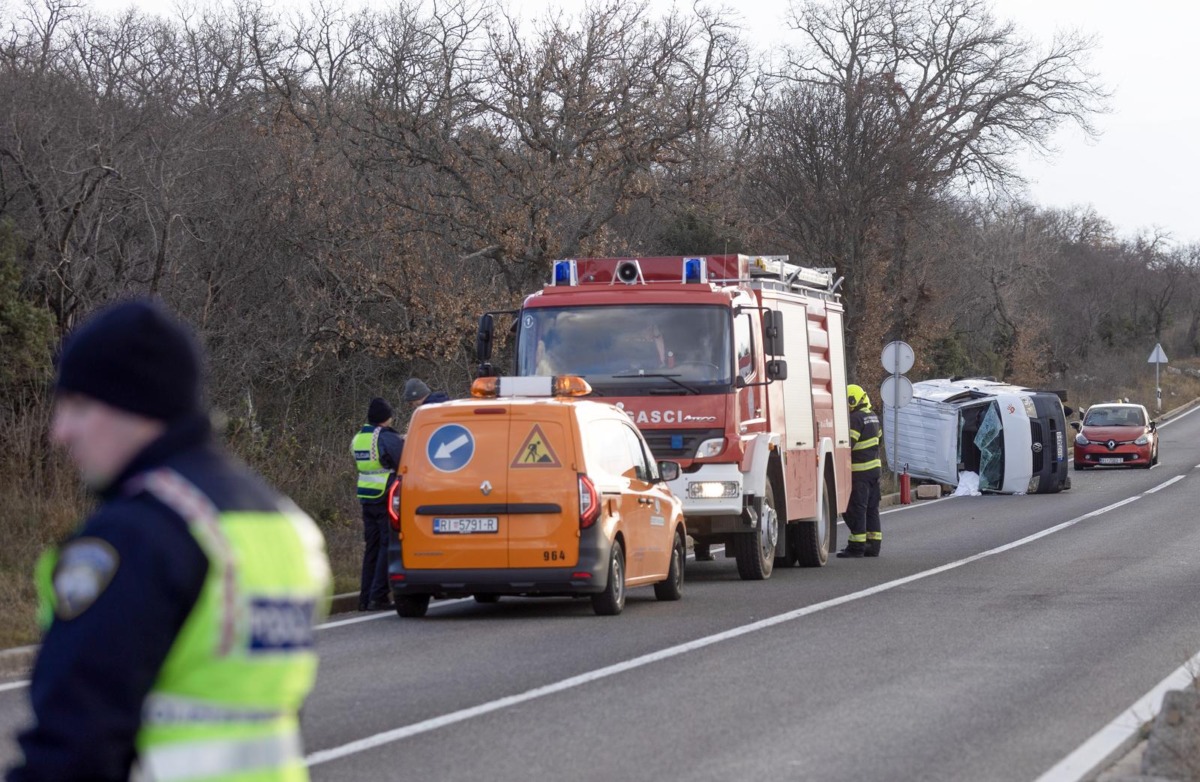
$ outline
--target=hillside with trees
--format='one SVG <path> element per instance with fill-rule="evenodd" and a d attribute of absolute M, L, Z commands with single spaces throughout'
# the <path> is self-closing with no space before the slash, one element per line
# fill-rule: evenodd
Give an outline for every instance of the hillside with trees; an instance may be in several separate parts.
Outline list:
<path fill-rule="evenodd" d="M 641 5 L 610 0 L 580 12 L 523 21 L 474 0 L 357 11 L 318 2 L 308 13 L 275 13 L 265 4 L 226 4 L 164 18 L 133 12 L 106 17 L 73 0 L 33 0 L 9 7 L 0 42 L 0 475 L 0 528 L 13 544 L 0 553 L 0 584 L 20 617 L 0 615 L 0 626 L 28 625 L 28 573 L 37 550 L 71 528 L 87 504 L 67 464 L 46 445 L 52 359 L 60 338 L 97 307 L 125 295 L 156 294 L 195 326 L 208 350 L 211 397 L 232 448 L 294 497 L 325 527 L 345 588 L 353 582 L 358 531 L 348 441 L 372 395 L 397 400 L 404 380 L 413 374 L 456 396 L 472 379 L 474 332 L 479 312 L 513 306 L 545 280 L 554 258 L 608 255 L 770 253 L 843 275 L 852 377 L 871 388 L 881 379 L 877 350 L 889 339 L 904 338 L 917 350 L 915 377 L 980 374 L 1062 388 L 1084 398 L 1138 391 L 1147 351 L 1160 341 L 1172 359 L 1200 355 L 1200 249 L 1153 234 L 1122 238 L 1105 218 L 1086 208 L 1039 209 L 1021 198 L 1015 153 L 1045 147 L 1054 131 L 1069 124 L 1085 128 L 1105 104 L 1105 87 L 1086 62 L 1093 42 L 1073 35 L 1033 41 L 981 0 L 795 0 L 787 54 L 758 52 L 733 20 L 704 6 L 660 17 Z"/>

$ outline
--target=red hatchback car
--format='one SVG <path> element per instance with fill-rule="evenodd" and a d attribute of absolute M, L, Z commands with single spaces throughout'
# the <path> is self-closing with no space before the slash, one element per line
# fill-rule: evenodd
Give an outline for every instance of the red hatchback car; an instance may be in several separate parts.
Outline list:
<path fill-rule="evenodd" d="M 1151 420 L 1145 407 L 1137 404 L 1121 403 L 1095 404 L 1087 410 L 1082 422 L 1072 422 L 1071 426 L 1077 429 L 1074 448 L 1074 465 L 1076 470 L 1089 469 L 1098 466 L 1133 466 L 1148 468 L 1159 462 L 1158 440 L 1155 422 Z"/>

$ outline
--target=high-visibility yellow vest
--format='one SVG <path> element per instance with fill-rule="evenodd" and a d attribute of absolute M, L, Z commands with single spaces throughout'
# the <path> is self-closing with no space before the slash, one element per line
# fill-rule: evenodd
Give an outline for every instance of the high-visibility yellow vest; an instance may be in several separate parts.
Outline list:
<path fill-rule="evenodd" d="M 371 500 L 382 499 L 386 491 L 389 478 L 392 471 L 383 467 L 380 461 L 378 444 L 381 428 L 367 425 L 352 439 L 351 448 L 358 472 L 357 495 L 360 500 Z"/>
<path fill-rule="evenodd" d="M 165 782 L 228 780 L 240 782 L 299 782 L 308 779 L 297 715 L 316 678 L 317 658 L 313 645 L 315 623 L 324 616 L 331 582 L 323 537 L 313 521 L 287 500 L 275 511 L 219 511 L 201 491 L 172 469 L 159 469 L 139 477 L 141 486 L 184 518 L 210 564 L 201 593 L 173 644 L 144 705 L 141 726 L 136 738 L 137 761 L 133 779 Z M 56 552 L 52 551 L 38 565 L 41 617 L 52 616 L 54 596 L 52 578 Z"/>

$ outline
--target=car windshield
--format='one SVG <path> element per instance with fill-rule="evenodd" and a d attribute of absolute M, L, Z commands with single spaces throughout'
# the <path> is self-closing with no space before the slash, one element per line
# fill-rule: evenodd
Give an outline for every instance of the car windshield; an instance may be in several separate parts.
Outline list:
<path fill-rule="evenodd" d="M 1146 424 L 1142 410 L 1134 407 L 1102 407 L 1096 406 L 1089 409 L 1083 422 L 1085 426 L 1121 426 L 1142 427 Z"/>
<path fill-rule="evenodd" d="M 732 351 L 730 345 L 730 311 L 719 306 L 665 305 L 585 306 L 566 308 L 529 308 L 521 314 L 518 326 L 517 369 L 519 375 L 555 375 L 568 374 L 584 376 L 599 395 L 628 395 L 722 393 L 732 384 Z"/>

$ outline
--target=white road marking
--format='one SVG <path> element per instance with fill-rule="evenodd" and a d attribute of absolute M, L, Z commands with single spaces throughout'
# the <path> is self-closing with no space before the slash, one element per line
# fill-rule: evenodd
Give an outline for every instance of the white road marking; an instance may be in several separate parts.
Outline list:
<path fill-rule="evenodd" d="M 772 627 L 925 579 L 1022 546 L 1071 527 L 1083 521 L 1104 514 L 1140 499 L 1138 495 L 1088 513 L 1013 542 L 934 568 L 848 594 L 624 661 L 516 694 L 380 733 L 336 747 L 314 752 L 305 759 L 309 767 L 319 765 L 523 703 L 558 693 Z"/>
<path fill-rule="evenodd" d="M 331 629 L 395 616 L 394 611 L 389 610 L 377 612 L 364 616 L 358 616 L 347 619 L 332 621 L 316 626 L 315 630 Z M 430 603 L 430 610 L 438 609 L 472 599 L 473 598 L 457 598 Z"/>
<path fill-rule="evenodd" d="M 1200 652 L 1168 676 L 1126 710 L 1081 745 L 1073 752 L 1038 778 L 1037 782 L 1076 782 L 1082 779 L 1125 748 L 1145 723 L 1160 710 L 1165 693 L 1170 690 L 1186 688 L 1191 685 L 1200 666 Z"/>
<path fill-rule="evenodd" d="M 1185 478 L 1185 475 L 1180 475 L 1168 480 L 1161 484 L 1144 492 L 1147 495 L 1157 492 Z"/>
<path fill-rule="evenodd" d="M 0 692 L 8 691 L 26 687 L 30 684 L 30 680 L 21 680 L 2 684 L 0 684 Z"/>

